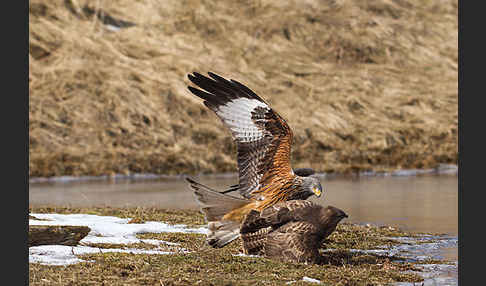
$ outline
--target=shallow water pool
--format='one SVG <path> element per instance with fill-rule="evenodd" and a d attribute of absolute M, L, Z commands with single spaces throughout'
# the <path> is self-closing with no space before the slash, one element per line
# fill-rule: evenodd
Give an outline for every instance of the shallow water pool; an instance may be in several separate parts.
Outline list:
<path fill-rule="evenodd" d="M 345 211 L 349 216 L 348 221 L 356 223 L 368 223 L 395 226 L 408 231 L 438 233 L 458 237 L 458 175 L 421 175 L 419 176 L 377 176 L 355 177 L 331 177 L 321 176 L 321 182 L 325 190 L 323 196 L 311 200 L 324 205 L 332 205 Z M 29 183 L 29 206 L 61 206 L 82 207 L 101 206 L 124 207 L 146 207 L 196 209 L 197 204 L 186 182 L 182 178 L 140 179 L 85 180 L 81 181 L 69 180 Z M 206 176 L 194 177 L 197 181 L 219 190 L 236 183 L 238 178 L 234 175 Z M 444 250 L 444 258 L 457 261 L 457 246 Z"/>

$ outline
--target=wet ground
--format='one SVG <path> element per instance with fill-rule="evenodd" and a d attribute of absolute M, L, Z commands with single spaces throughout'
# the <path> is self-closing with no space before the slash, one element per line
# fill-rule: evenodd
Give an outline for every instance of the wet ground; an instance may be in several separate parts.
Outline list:
<path fill-rule="evenodd" d="M 429 256 L 457 262 L 458 210 L 458 174 L 401 174 L 394 175 L 347 177 L 321 175 L 320 179 L 325 191 L 323 196 L 311 200 L 326 205 L 333 205 L 342 209 L 349 215 L 348 221 L 363 224 L 369 223 L 373 224 L 395 226 L 408 231 L 444 234 L 447 239 L 429 249 L 405 250 L 415 256 L 420 256 L 421 252 Z M 31 180 L 29 188 L 29 206 L 61 206 L 84 207 L 96 206 L 129 207 L 142 206 L 146 207 L 192 209 L 197 208 L 196 202 L 185 181 L 181 178 L 152 178 L 148 176 L 135 176 L 130 179 L 117 177 L 108 180 L 92 178 L 86 178 L 80 181 L 68 177 L 51 180 Z M 199 181 L 220 191 L 238 180 L 235 175 L 226 175 L 193 177 Z M 457 282 L 457 266 L 454 270 L 443 273 L 449 282 L 440 285 L 451 285 L 450 280 Z"/>

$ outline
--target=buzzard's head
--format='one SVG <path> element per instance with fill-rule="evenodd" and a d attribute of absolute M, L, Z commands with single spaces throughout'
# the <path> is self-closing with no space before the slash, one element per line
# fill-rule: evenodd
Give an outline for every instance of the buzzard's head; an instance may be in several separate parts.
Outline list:
<path fill-rule="evenodd" d="M 345 212 L 338 208 L 331 206 L 329 206 L 324 209 L 326 217 L 327 216 L 335 220 L 339 221 L 345 218 L 348 218 L 348 216 Z"/>
<path fill-rule="evenodd" d="M 315 177 L 310 176 L 308 177 L 302 177 L 302 191 L 296 194 L 297 198 L 291 198 L 294 199 L 306 199 L 311 196 L 315 194 L 318 198 L 322 195 L 323 191 L 320 181 Z"/>
<path fill-rule="evenodd" d="M 348 218 L 348 215 L 343 211 L 335 207 L 331 206 L 328 206 L 324 208 L 321 208 L 321 212 L 319 218 L 324 227 L 323 229 L 324 233 L 324 238 L 330 235 L 335 229 L 337 225 L 342 219 L 347 218 Z"/>

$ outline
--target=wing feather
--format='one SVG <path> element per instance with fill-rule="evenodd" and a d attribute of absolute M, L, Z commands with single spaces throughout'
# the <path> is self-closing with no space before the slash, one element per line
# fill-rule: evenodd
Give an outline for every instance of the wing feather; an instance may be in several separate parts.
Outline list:
<path fill-rule="evenodd" d="M 296 262 L 309 262 L 316 261 L 318 256 L 318 251 L 309 240 L 309 234 L 305 232 L 283 232 L 279 229 L 278 231 L 275 231 L 268 234 L 263 250 L 263 254 L 267 257 L 271 258 L 282 259 L 285 261 Z M 301 223 L 301 227 L 305 225 L 305 223 Z"/>
<path fill-rule="evenodd" d="M 277 203 L 260 211 L 252 210 L 246 217 L 240 229 L 241 234 L 245 251 L 262 254 L 266 257 L 292 262 L 319 263 L 322 261 L 322 257 L 319 253 L 319 248 L 325 238 L 334 231 L 338 222 L 343 218 L 347 216 L 343 211 L 331 206 L 325 208 L 315 203 L 305 200 L 291 200 Z"/>
<path fill-rule="evenodd" d="M 195 95 L 205 100 L 204 104 L 216 114 L 229 129 L 237 146 L 238 153 L 237 157 L 239 173 L 239 193 L 246 198 L 252 198 L 261 200 L 266 198 L 268 194 L 280 190 L 283 182 L 287 182 L 295 177 L 290 165 L 290 156 L 291 144 L 293 135 L 291 130 L 283 118 L 279 115 L 260 97 L 246 86 L 235 80 L 227 80 L 216 74 L 209 72 L 210 78 L 195 72 L 188 75 L 189 80 L 203 90 L 188 86 L 189 90 Z"/>
<path fill-rule="evenodd" d="M 314 213 L 320 206 L 310 201 L 304 200 L 293 200 L 291 201 L 283 201 L 266 208 L 260 212 L 253 210 L 243 220 L 240 232 L 243 233 L 247 233 L 256 232 L 262 229 L 270 227 L 276 229 L 291 222 L 304 221 Z"/>
<path fill-rule="evenodd" d="M 260 213 L 260 217 L 268 221 L 273 224 L 283 224 L 292 221 L 302 220 L 307 216 L 313 212 L 318 208 L 321 207 L 315 203 L 311 201 L 303 200 L 292 200 L 290 201 L 283 201 L 266 208 Z"/>

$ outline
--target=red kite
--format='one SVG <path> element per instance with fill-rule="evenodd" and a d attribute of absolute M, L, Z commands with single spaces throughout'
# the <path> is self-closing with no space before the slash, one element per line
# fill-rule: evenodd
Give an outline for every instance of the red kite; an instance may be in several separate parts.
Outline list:
<path fill-rule="evenodd" d="M 193 94 L 203 99 L 203 103 L 218 116 L 230 131 L 237 146 L 237 160 L 239 176 L 238 184 L 221 193 L 187 178 L 199 204 L 206 218 L 210 232 L 208 236 L 208 243 L 214 247 L 222 247 L 239 236 L 240 225 L 246 215 L 252 210 L 260 211 L 279 202 L 288 200 L 305 199 L 312 195 L 320 196 L 322 192 L 322 187 L 318 179 L 310 175 L 315 172 L 309 168 L 298 169 L 302 176 L 291 168 L 290 161 L 291 146 L 293 134 L 286 121 L 261 98 L 246 86 L 234 80 L 227 80 L 209 71 L 209 78 L 196 72 L 188 75 L 189 80 L 201 89 L 188 87 Z M 238 191 L 242 197 L 238 198 L 224 193 Z"/>

